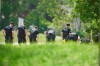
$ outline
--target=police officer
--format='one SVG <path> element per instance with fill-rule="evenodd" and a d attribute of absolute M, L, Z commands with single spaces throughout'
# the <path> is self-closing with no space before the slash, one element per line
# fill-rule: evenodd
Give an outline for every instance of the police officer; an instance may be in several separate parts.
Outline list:
<path fill-rule="evenodd" d="M 69 40 L 78 41 L 79 39 L 79 37 L 77 33 L 70 33 L 70 35 L 68 35 L 67 39 Z"/>
<path fill-rule="evenodd" d="M 53 29 L 49 28 L 46 32 L 45 30 L 46 40 L 47 41 L 55 41 L 55 36 L 56 38 L 55 33 L 55 31 Z"/>
<path fill-rule="evenodd" d="M 63 40 L 66 40 L 68 36 L 71 32 L 71 29 L 69 28 L 70 24 L 66 24 L 66 25 L 62 30 L 61 35 Z"/>
<path fill-rule="evenodd" d="M 25 43 L 26 42 L 27 32 L 26 27 L 24 25 L 20 25 L 22 26 L 19 26 L 17 31 L 18 43 L 20 44 L 21 43 Z"/>
<path fill-rule="evenodd" d="M 2 31 L 3 35 L 5 38 L 5 43 L 13 43 L 14 33 L 14 23 L 12 22 L 11 21 L 10 25 L 5 27 Z"/>
<path fill-rule="evenodd" d="M 29 37 L 31 44 L 33 42 L 37 42 L 39 33 L 38 28 L 37 26 L 34 27 L 33 25 L 33 27 L 30 31 L 30 33 Z"/>

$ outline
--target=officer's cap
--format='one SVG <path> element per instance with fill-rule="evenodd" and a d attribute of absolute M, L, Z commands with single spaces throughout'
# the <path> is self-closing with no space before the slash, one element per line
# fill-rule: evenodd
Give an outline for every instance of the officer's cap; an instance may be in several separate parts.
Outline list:
<path fill-rule="evenodd" d="M 70 24 L 66 24 L 66 26 L 70 26 Z"/>
<path fill-rule="evenodd" d="M 14 23 L 13 22 L 9 23 L 14 25 Z"/>

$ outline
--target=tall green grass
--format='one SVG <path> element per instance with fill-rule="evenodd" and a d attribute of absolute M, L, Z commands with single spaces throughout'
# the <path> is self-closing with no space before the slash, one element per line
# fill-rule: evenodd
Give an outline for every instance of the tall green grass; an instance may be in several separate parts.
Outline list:
<path fill-rule="evenodd" d="M 61 44 L 55 43 L 49 43 L 41 45 L 34 44 L 28 45 L 21 45 L 17 46 L 11 45 L 0 45 L 0 66 L 98 66 L 98 47 L 99 46 L 95 45 L 90 44 L 92 45 L 82 44 L 84 45 L 77 44 L 73 42 L 69 42 L 71 43 L 64 43 L 66 44 L 59 43 Z"/>

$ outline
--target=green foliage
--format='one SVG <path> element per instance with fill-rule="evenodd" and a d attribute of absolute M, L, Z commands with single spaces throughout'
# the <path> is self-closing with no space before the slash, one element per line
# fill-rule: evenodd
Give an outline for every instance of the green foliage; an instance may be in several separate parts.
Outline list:
<path fill-rule="evenodd" d="M 89 25 L 87 25 L 88 28 L 85 28 L 88 33 L 92 30 L 93 30 L 93 35 L 100 33 L 99 32 L 99 28 L 100 24 L 99 17 L 100 16 L 99 13 L 100 3 L 99 5 L 99 0 L 74 0 L 74 6 L 72 14 L 74 18 L 76 17 L 80 17 L 80 18 L 84 24 L 88 24 L 89 22 Z M 90 26 L 91 27 L 89 27 L 89 26 Z"/>
<path fill-rule="evenodd" d="M 43 30 L 42 28 L 46 29 L 46 28 L 51 26 L 52 27 L 55 29 L 57 29 L 61 30 L 62 26 L 66 23 L 71 21 L 71 18 L 69 18 L 69 11 L 68 13 L 69 3 L 68 5 L 69 1 L 64 0 L 60 1 L 56 0 L 42 0 L 41 2 L 40 0 L 37 6 L 35 10 L 34 8 L 29 14 L 27 17 L 26 21 L 27 25 L 34 24 L 32 25 L 36 25 L 40 27 L 40 30 L 44 31 Z"/>
<path fill-rule="evenodd" d="M 78 31 L 76 32 L 81 38 L 85 38 L 86 37 L 86 33 L 82 31 Z"/>
<path fill-rule="evenodd" d="M 9 25 L 10 22 L 12 22 L 12 21 L 15 22 L 16 26 L 18 22 L 18 18 L 19 16 L 23 16 L 23 17 L 27 16 L 27 13 L 32 9 L 34 9 L 37 4 L 37 2 L 38 0 L 3 0 L 1 1 L 1 10 L 0 11 L 1 11 L 1 16 L 4 16 L 4 18 L 1 18 L 1 20 L 0 20 L 0 29 L 4 28 L 6 25 Z M 24 15 L 24 16 L 23 15 Z M 3 24 L 3 25 L 2 25 Z"/>
<path fill-rule="evenodd" d="M 4 18 L 1 18 L 0 25 L 0 29 L 4 28 L 7 24 L 8 26 L 10 22 L 13 21 L 16 23 L 17 21 L 16 22 L 17 17 L 16 19 L 17 15 L 18 11 L 17 13 L 18 9 L 18 6 L 19 8 L 18 1 L 20 0 L 2 0 L 1 3 L 1 16 L 4 16 Z M 9 20 L 12 18 L 13 18 L 13 20 Z"/>
<path fill-rule="evenodd" d="M 60 1 L 56 0 L 13 0 L 15 1 L 9 0 L 6 2 L 6 0 L 2 0 L 2 8 L 1 6 L 2 10 L 1 8 L 2 12 L 2 15 L 6 17 L 3 19 L 3 17 L 0 23 L 1 23 L 0 29 L 4 28 L 5 26 L 9 24 L 10 20 L 11 21 L 15 22 L 16 26 L 18 21 L 18 16 L 26 17 L 25 18 L 25 25 L 28 27 L 33 24 L 34 25 L 40 26 L 39 27 L 40 31 L 41 31 L 43 32 L 49 25 L 50 27 L 52 22 L 54 27 L 55 26 L 54 28 L 61 28 L 59 29 L 63 28 L 61 26 L 65 24 L 65 23 L 70 21 L 72 19 L 68 18 L 68 9 L 70 6 L 69 7 L 70 0 L 66 1 L 68 0 L 60 0 L 62 1 L 58 0 Z M 1 25 L 2 24 L 4 25 Z"/>

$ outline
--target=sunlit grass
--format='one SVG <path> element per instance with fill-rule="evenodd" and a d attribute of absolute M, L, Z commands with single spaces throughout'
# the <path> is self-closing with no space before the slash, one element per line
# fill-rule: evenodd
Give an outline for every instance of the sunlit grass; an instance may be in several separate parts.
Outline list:
<path fill-rule="evenodd" d="M 77 44 L 73 42 L 65 44 L 59 44 L 59 45 L 55 43 L 47 44 L 40 45 L 34 44 L 29 45 L 29 46 L 25 44 L 23 45 L 16 46 L 12 45 L 0 45 L 0 66 L 67 66 L 65 65 L 70 66 L 97 66 L 98 64 L 98 46 L 96 45 L 90 45 L 82 44 L 84 45 Z"/>

